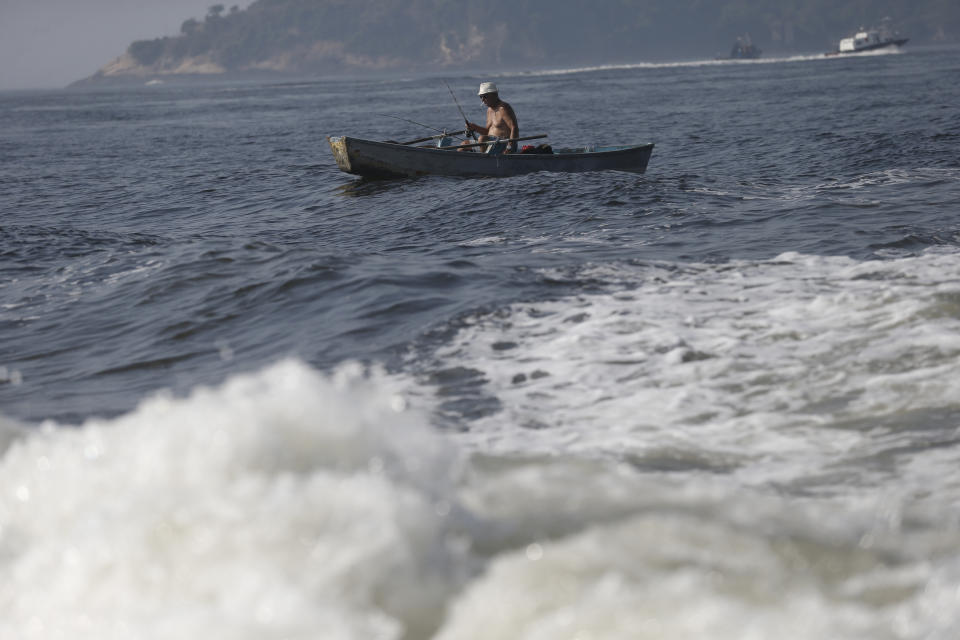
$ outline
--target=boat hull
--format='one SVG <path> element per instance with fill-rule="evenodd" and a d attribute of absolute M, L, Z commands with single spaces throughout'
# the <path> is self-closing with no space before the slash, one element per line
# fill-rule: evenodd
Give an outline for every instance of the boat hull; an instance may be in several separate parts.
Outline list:
<path fill-rule="evenodd" d="M 899 47 L 904 45 L 908 41 L 907 37 L 902 39 L 892 40 L 860 46 L 854 49 L 844 50 L 837 50 L 829 53 L 826 55 L 845 55 L 854 54 L 877 50 L 892 47 Z"/>
<path fill-rule="evenodd" d="M 851 53 L 875 50 L 894 46 L 898 47 L 903 45 L 909 40 L 905 38 L 903 39 L 891 40 L 872 44 L 860 47 Z"/>
<path fill-rule="evenodd" d="M 601 147 L 594 150 L 559 150 L 552 154 L 514 154 L 492 155 L 483 153 L 408 146 L 366 140 L 344 136 L 327 138 L 338 167 L 344 172 L 367 177 L 383 178 L 434 175 L 464 177 L 506 177 L 544 171 L 564 172 L 619 171 L 644 173 L 655 145 L 649 144 L 615 147 Z"/>

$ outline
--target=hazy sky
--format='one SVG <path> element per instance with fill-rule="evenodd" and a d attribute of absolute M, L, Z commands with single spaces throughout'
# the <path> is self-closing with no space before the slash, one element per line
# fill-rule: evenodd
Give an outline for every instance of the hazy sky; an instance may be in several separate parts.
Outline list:
<path fill-rule="evenodd" d="M 123 53 L 131 41 L 177 34 L 183 21 L 192 17 L 202 19 L 210 5 L 218 4 L 248 6 L 251 0 L 240 1 L 206 0 L 0 0 L 0 89 L 45 88 L 61 87 L 92 74 L 102 66 Z"/>

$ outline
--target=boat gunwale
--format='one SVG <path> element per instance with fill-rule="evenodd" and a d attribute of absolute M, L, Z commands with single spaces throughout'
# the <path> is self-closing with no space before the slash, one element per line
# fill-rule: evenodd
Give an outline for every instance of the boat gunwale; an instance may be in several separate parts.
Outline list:
<path fill-rule="evenodd" d="M 631 145 L 597 145 L 595 149 L 590 152 L 585 146 L 582 151 L 579 147 L 566 147 L 554 149 L 552 153 L 527 153 L 491 154 L 463 151 L 465 157 L 504 158 L 520 158 L 561 156 L 567 158 L 578 156 L 590 156 L 631 151 L 654 146 L 652 142 Z M 419 146 L 410 146 L 397 143 L 371 140 L 349 136 L 328 136 L 328 140 L 358 141 L 364 144 L 381 146 L 391 149 L 400 149 L 413 152 L 434 152 L 438 151 L 449 152 L 454 151 L 459 152 L 459 147 L 455 146 L 445 147 Z"/>

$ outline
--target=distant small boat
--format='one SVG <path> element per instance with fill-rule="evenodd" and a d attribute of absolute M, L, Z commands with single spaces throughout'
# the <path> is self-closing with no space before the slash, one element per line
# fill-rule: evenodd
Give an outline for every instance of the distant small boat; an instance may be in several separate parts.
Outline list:
<path fill-rule="evenodd" d="M 729 57 L 732 59 L 756 59 L 760 57 L 762 52 L 760 48 L 754 45 L 751 40 L 749 35 L 737 37 L 733 46 Z"/>
<path fill-rule="evenodd" d="M 457 151 L 457 147 L 415 147 L 392 142 L 379 142 L 343 136 L 327 137 L 338 167 L 344 172 L 369 177 L 400 177 L 430 175 L 466 177 L 507 177 L 543 171 L 563 172 L 616 171 L 644 173 L 655 145 L 650 143 L 636 145 L 558 149 L 548 153 L 521 153 L 499 154 Z"/>
<path fill-rule="evenodd" d="M 900 38 L 898 34 L 890 30 L 887 24 L 880 27 L 867 29 L 862 27 L 852 36 L 840 40 L 837 50 L 828 53 L 827 55 L 835 55 L 856 53 L 881 49 L 889 47 L 899 47 L 907 42 L 909 38 Z"/>

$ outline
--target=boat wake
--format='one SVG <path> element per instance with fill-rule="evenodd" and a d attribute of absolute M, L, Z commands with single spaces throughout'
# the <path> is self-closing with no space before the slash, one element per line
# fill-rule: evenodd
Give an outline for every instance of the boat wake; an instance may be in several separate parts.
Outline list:
<path fill-rule="evenodd" d="M 699 67 L 716 66 L 776 64 L 790 62 L 817 61 L 837 57 L 824 53 L 816 54 L 803 54 L 755 59 L 703 59 L 684 61 L 662 62 L 642 62 L 598 65 L 528 71 L 509 72 L 500 74 L 504 77 L 533 76 L 547 76 L 568 75 L 600 71 Z M 904 52 L 899 48 L 889 48 L 887 49 L 875 50 L 846 54 L 842 57 L 855 56 L 869 56 L 898 55 Z"/>

